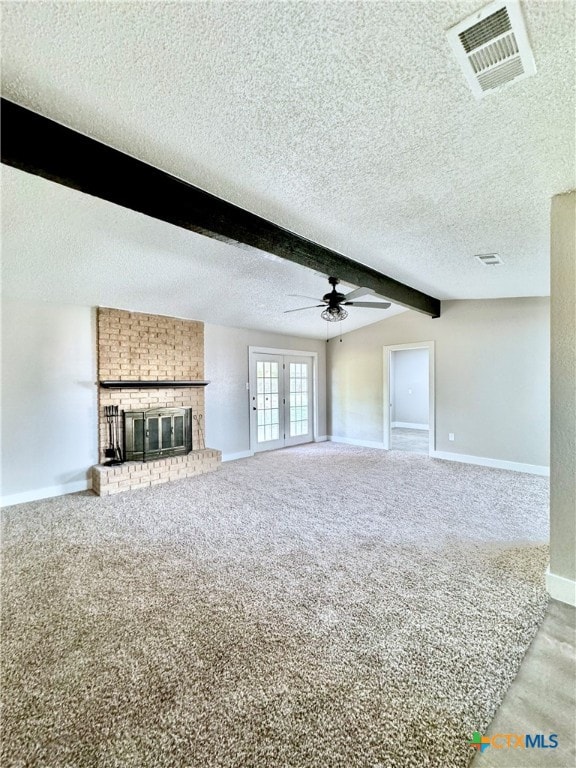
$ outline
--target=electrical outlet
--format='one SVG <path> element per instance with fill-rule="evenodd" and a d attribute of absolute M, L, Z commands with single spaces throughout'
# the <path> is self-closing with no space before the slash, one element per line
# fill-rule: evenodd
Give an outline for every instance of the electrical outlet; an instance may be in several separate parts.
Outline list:
<path fill-rule="evenodd" d="M 449 433 L 448 437 L 449 441 L 454 441 L 454 433 Z"/>

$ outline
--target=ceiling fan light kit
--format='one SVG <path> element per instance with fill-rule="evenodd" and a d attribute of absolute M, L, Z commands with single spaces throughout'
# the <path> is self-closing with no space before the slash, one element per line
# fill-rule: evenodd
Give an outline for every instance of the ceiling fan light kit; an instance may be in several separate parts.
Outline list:
<path fill-rule="evenodd" d="M 330 276 L 328 280 L 333 289 L 317 301 L 323 302 L 317 305 L 289 310 L 286 310 L 285 313 L 300 311 L 307 309 L 325 307 L 321 314 L 321 318 L 329 322 L 338 322 L 343 320 L 348 317 L 349 312 L 342 307 L 344 306 L 354 306 L 362 308 L 372 308 L 387 309 L 391 306 L 390 302 L 362 302 L 352 301 L 351 299 L 368 294 L 373 293 L 373 291 L 362 287 L 354 290 L 347 294 L 340 293 L 336 289 L 336 285 L 340 282 L 338 278 Z"/>
<path fill-rule="evenodd" d="M 347 311 L 341 307 L 330 307 L 323 310 L 321 314 L 321 318 L 329 322 L 338 322 L 344 320 L 348 315 Z"/>

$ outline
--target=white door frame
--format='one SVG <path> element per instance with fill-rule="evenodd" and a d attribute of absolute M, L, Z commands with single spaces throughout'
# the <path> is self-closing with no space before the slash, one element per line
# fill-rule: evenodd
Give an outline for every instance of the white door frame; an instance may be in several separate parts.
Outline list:
<path fill-rule="evenodd" d="M 298 356 L 310 358 L 312 365 L 312 399 L 313 405 L 312 438 L 315 443 L 318 438 L 318 352 L 278 348 L 272 348 L 256 346 L 248 346 L 248 380 L 250 388 L 254 382 L 250 381 L 251 371 L 251 362 L 252 354 L 264 354 L 290 356 Z M 257 451 L 257 435 L 254 430 L 250 394 L 249 388 L 248 395 L 249 421 L 250 443 L 250 449 L 253 454 Z"/>
<path fill-rule="evenodd" d="M 391 372 L 391 354 L 396 351 L 424 348 L 428 350 L 429 370 L 429 454 L 432 455 L 435 450 L 435 341 L 425 341 L 403 344 L 384 346 L 383 351 L 383 445 L 386 450 L 390 450 L 391 408 L 390 398 L 391 390 L 390 376 Z"/>

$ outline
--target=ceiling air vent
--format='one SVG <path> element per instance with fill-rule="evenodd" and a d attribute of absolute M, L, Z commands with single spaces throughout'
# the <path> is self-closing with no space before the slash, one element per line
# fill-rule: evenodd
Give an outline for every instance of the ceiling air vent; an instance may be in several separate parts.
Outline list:
<path fill-rule="evenodd" d="M 481 263 L 488 266 L 495 265 L 499 265 L 503 263 L 501 257 L 496 253 L 490 253 L 486 254 L 479 254 L 474 257 Z"/>
<path fill-rule="evenodd" d="M 475 96 L 479 99 L 488 93 L 517 80 L 533 75 L 536 71 L 535 61 L 530 46 L 519 2 L 512 0 L 505 3 L 501 1 L 492 3 L 450 29 L 447 34 L 451 46 L 464 72 L 466 78 Z"/>

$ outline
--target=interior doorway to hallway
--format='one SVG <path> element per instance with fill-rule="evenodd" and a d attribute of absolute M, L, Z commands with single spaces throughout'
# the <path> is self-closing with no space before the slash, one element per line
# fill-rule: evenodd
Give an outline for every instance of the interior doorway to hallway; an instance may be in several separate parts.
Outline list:
<path fill-rule="evenodd" d="M 434 450 L 435 443 L 434 424 L 434 342 L 422 342 L 420 343 L 388 346 L 384 348 L 384 444 L 387 449 L 427 454 Z"/>

